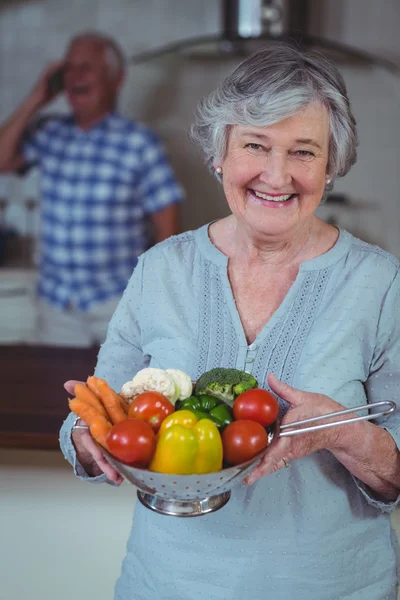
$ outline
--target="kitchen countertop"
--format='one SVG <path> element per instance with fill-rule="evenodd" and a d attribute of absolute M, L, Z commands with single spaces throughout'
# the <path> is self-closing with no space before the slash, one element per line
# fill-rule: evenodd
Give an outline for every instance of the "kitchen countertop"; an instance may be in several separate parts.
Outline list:
<path fill-rule="evenodd" d="M 35 320 L 36 322 L 36 304 L 35 297 L 36 271 L 33 269 L 24 269 L 8 268 L 2 267 L 0 270 L 0 314 L 4 316 L 0 321 L 0 345 L 5 344 L 34 344 L 36 335 Z"/>
<path fill-rule="evenodd" d="M 0 345 L 0 447 L 51 450 L 58 449 L 59 428 L 69 411 L 67 399 L 69 394 L 63 389 L 63 383 L 68 379 L 85 380 L 93 372 L 97 357 L 98 348 L 87 349 L 22 345 Z"/>

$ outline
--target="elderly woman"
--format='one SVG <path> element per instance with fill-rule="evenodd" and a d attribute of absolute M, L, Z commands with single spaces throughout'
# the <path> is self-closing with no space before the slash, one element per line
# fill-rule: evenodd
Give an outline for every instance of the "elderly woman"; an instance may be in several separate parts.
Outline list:
<path fill-rule="evenodd" d="M 398 261 L 386 252 L 320 220 L 314 213 L 334 178 L 344 176 L 356 160 L 356 130 L 343 79 L 331 61 L 285 46 L 264 49 L 243 62 L 200 106 L 193 134 L 205 152 L 206 160 L 221 181 L 231 213 L 228 217 L 160 243 L 142 256 L 110 324 L 106 343 L 101 347 L 96 373 L 117 389 L 144 366 L 184 369 L 195 380 L 201 373 L 218 365 L 250 371 L 260 383 L 279 397 L 285 423 L 382 399 L 400 400 L 400 282 Z M 390 526 L 389 513 L 397 505 L 400 488 L 400 416 L 397 412 L 384 423 L 360 422 L 291 438 L 280 438 L 248 480 L 234 488 L 229 503 L 217 512 L 193 520 L 160 516 L 137 504 L 127 553 L 115 594 L 116 600 L 173 600 L 267 598 L 307 600 L 396 600 L 396 540 Z M 88 480 L 121 482 L 118 474 L 107 464 L 85 430 L 72 431 L 73 414 L 62 427 L 62 449 L 80 477 Z"/>

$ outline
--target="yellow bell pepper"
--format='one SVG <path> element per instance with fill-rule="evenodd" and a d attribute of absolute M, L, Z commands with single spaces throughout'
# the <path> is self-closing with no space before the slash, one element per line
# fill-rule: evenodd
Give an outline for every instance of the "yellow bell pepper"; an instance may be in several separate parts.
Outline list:
<path fill-rule="evenodd" d="M 167 474 L 202 474 L 219 471 L 222 467 L 223 450 L 221 437 L 217 427 L 210 419 L 202 419 L 198 421 L 196 416 L 191 411 L 181 410 L 173 413 L 164 420 L 160 428 L 157 438 L 157 446 L 152 460 L 149 466 L 149 470 Z"/>

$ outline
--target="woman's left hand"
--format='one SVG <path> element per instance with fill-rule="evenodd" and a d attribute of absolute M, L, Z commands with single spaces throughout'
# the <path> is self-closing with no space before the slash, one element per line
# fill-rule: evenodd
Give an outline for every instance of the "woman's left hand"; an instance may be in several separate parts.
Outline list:
<path fill-rule="evenodd" d="M 250 485 L 258 479 L 266 475 L 279 470 L 284 467 L 289 468 L 290 462 L 311 454 L 318 450 L 333 448 L 340 433 L 340 428 L 333 427 L 290 437 L 279 437 L 273 440 L 261 462 L 243 482 Z M 289 403 L 290 407 L 282 420 L 282 425 L 345 409 L 344 407 L 326 395 L 298 390 L 279 380 L 271 373 L 268 377 L 268 383 L 272 391 Z"/>

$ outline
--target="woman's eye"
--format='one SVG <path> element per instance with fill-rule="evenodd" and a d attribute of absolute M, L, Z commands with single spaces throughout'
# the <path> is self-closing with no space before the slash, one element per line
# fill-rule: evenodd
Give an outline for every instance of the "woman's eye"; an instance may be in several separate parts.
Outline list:
<path fill-rule="evenodd" d="M 306 157 L 310 156 L 314 156 L 315 155 L 311 152 L 306 150 L 299 150 L 294 153 L 297 154 L 297 155 Z"/>
<path fill-rule="evenodd" d="M 254 150 L 258 150 L 262 148 L 263 147 L 259 144 L 255 143 L 250 143 L 246 144 L 246 147 L 251 149 Z"/>

